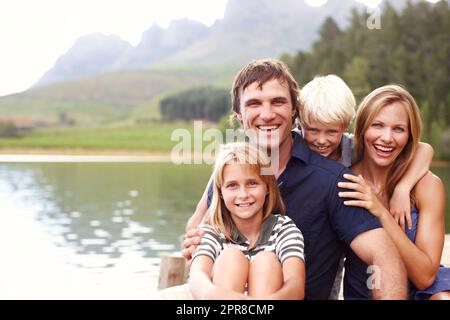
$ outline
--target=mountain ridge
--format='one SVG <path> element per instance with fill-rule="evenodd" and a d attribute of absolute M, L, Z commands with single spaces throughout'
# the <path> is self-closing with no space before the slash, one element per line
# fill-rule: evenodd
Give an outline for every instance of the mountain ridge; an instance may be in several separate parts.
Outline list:
<path fill-rule="evenodd" d="M 100 37 L 97 33 L 91 42 L 97 39 L 100 45 L 92 45 L 91 49 L 83 48 L 83 42 L 89 43 L 90 35 L 82 37 L 85 41 L 76 41 L 70 50 L 60 57 L 55 64 L 34 86 L 40 86 L 71 79 L 79 78 L 109 71 L 132 69 L 143 69 L 154 66 L 163 65 L 206 64 L 241 64 L 253 58 L 277 57 L 284 52 L 292 52 L 308 48 L 318 37 L 317 30 L 327 16 L 332 15 L 340 26 L 344 27 L 352 7 L 360 9 L 367 7 L 353 0 L 331 1 L 319 8 L 309 6 L 304 1 L 294 0 L 245 0 L 228 0 L 223 19 L 218 19 L 209 28 L 199 22 L 187 19 L 173 20 L 166 30 L 153 23 L 143 34 L 140 42 L 134 47 L 122 39 L 122 45 L 112 44 L 113 40 L 110 36 Z M 76 54 L 81 51 L 91 53 L 82 55 L 80 59 Z M 117 48 L 109 53 L 104 50 L 110 47 Z"/>

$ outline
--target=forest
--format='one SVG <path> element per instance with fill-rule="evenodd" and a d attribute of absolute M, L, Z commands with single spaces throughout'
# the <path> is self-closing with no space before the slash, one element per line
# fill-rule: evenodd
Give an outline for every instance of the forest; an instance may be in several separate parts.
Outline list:
<path fill-rule="evenodd" d="M 400 14 L 387 2 L 380 14 L 380 29 L 371 29 L 366 26 L 371 14 L 353 9 L 349 25 L 345 30 L 341 30 L 332 18 L 328 18 L 321 26 L 319 39 L 309 51 L 301 51 L 292 55 L 284 54 L 281 58 L 288 66 L 301 87 L 317 75 L 335 74 L 343 78 L 353 91 L 358 102 L 373 89 L 386 84 L 395 83 L 404 86 L 415 98 L 420 108 L 423 122 L 422 140 L 430 143 L 435 147 L 435 159 L 450 159 L 450 11 L 447 1 L 441 1 L 433 5 L 424 1 L 413 4 L 409 2 Z"/>

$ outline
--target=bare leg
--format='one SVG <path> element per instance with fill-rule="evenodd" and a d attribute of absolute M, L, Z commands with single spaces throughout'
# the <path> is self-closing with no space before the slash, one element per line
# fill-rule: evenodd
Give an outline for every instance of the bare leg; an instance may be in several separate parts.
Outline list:
<path fill-rule="evenodd" d="M 247 282 L 249 269 L 249 261 L 239 249 L 231 248 L 226 248 L 220 255 L 214 264 L 213 273 L 213 283 L 220 287 L 237 292 L 243 293 Z"/>
<path fill-rule="evenodd" d="M 251 259 L 248 284 L 248 293 L 251 297 L 263 299 L 268 295 L 275 292 L 281 288 L 283 284 L 283 276 L 282 267 L 276 255 L 271 252 L 260 252 Z"/>
<path fill-rule="evenodd" d="M 435 294 L 430 297 L 429 300 L 450 300 L 450 291 L 444 291 Z"/>

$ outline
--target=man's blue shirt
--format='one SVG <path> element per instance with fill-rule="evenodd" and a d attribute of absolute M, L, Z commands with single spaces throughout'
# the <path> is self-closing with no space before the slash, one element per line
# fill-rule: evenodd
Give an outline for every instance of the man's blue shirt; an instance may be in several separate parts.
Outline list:
<path fill-rule="evenodd" d="M 290 158 L 285 169 L 278 179 L 279 188 L 286 207 L 286 213 L 296 224 L 302 232 L 304 237 L 305 251 L 306 284 L 305 299 L 328 299 L 336 274 L 339 262 L 344 250 L 352 241 L 359 234 L 369 230 L 381 227 L 380 222 L 363 208 L 345 206 L 337 193 L 344 190 L 337 187 L 338 181 L 345 181 L 343 173 L 352 173 L 349 169 L 335 161 L 325 158 L 309 149 L 306 143 L 298 133 L 293 132 L 294 141 Z M 366 285 L 365 281 L 353 281 L 351 285 L 360 286 L 363 291 Z M 212 188 L 209 188 L 208 205 L 210 203 Z M 351 270 L 346 270 L 346 276 L 351 276 Z"/>

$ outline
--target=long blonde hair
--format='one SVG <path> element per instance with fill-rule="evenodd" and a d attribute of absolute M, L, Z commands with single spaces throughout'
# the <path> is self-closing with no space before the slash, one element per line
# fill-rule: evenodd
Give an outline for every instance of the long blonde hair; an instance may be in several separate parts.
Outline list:
<path fill-rule="evenodd" d="M 220 196 L 220 191 L 223 184 L 223 173 L 224 169 L 227 164 L 243 164 L 249 167 L 252 172 L 256 173 L 267 186 L 267 193 L 263 208 L 263 220 L 273 213 L 285 214 L 285 207 L 278 189 L 276 178 L 273 174 L 262 174 L 262 169 L 266 170 L 270 170 L 270 161 L 266 154 L 251 144 L 243 142 L 236 142 L 227 144 L 222 146 L 222 150 L 218 153 L 214 167 L 213 174 L 213 195 L 211 204 L 205 217 L 204 222 L 212 226 L 217 233 L 224 235 L 226 239 L 231 241 L 231 232 L 233 224 L 229 210 L 227 209 L 223 200 Z"/>
<path fill-rule="evenodd" d="M 358 108 L 355 123 L 355 137 L 354 135 L 355 150 L 358 161 L 362 159 L 364 154 L 364 135 L 366 131 L 373 122 L 375 118 L 383 107 L 397 102 L 403 105 L 408 115 L 408 125 L 409 135 L 407 143 L 402 151 L 395 160 L 389 172 L 389 180 L 386 185 L 384 191 L 388 199 L 390 199 L 396 186 L 403 176 L 411 162 L 418 147 L 422 127 L 419 109 L 413 97 L 405 89 L 398 85 L 387 85 L 376 89 L 365 97 Z"/>

